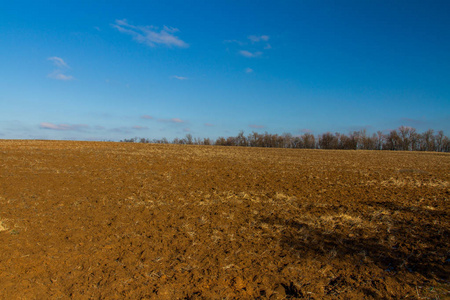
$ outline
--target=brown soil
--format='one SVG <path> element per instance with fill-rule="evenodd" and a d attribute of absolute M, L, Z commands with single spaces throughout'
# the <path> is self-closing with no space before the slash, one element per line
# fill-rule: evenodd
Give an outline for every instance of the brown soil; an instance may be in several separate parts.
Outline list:
<path fill-rule="evenodd" d="M 298 150 L 114 143 L 37 141 L 0 141 L 0 299 L 45 299 L 49 298 L 106 299 L 255 299 L 305 298 L 310 299 L 397 299 L 401 298 L 442 299 L 449 297 L 450 245 L 450 155 L 433 153 Z"/>

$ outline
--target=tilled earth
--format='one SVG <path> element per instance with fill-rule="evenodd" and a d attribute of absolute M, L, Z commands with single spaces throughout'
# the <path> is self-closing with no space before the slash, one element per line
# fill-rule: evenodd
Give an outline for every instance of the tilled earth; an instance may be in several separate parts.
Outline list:
<path fill-rule="evenodd" d="M 434 153 L 302 150 L 87 142 L 33 141 L 0 141 L 0 299 L 124 299 L 275 299 L 294 298 L 317 299 L 444 299 L 449 297 L 450 251 L 450 155 Z"/>

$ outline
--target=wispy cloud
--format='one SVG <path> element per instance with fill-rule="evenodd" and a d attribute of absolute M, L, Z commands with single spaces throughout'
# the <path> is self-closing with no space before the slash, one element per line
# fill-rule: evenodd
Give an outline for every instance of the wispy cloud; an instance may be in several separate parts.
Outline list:
<path fill-rule="evenodd" d="M 260 125 L 253 124 L 249 125 L 250 128 L 257 129 L 262 129 L 266 127 L 264 125 Z"/>
<path fill-rule="evenodd" d="M 191 129 L 189 128 L 184 128 L 183 131 L 186 132 L 191 132 Z"/>
<path fill-rule="evenodd" d="M 269 36 L 267 35 L 261 35 L 259 36 L 255 35 L 251 35 L 247 37 L 253 44 L 255 43 L 262 42 L 266 42 L 266 44 L 264 47 L 265 50 L 270 49 L 272 48 L 270 44 L 268 43 L 267 43 L 269 40 Z"/>
<path fill-rule="evenodd" d="M 78 131 L 86 129 L 90 128 L 89 127 L 89 126 L 85 124 L 77 124 L 73 125 L 65 124 L 56 124 L 47 122 L 43 122 L 38 126 L 42 129 L 56 130 L 63 131 Z"/>
<path fill-rule="evenodd" d="M 69 66 L 67 64 L 62 58 L 54 56 L 55 57 L 49 57 L 48 60 L 53 62 L 54 63 L 56 67 L 61 68 L 69 68 Z"/>
<path fill-rule="evenodd" d="M 173 118 L 169 120 L 172 122 L 175 123 L 185 123 L 185 121 L 178 118 Z"/>
<path fill-rule="evenodd" d="M 270 38 L 268 35 L 251 35 L 246 38 L 252 43 L 263 42 L 268 42 Z M 249 43 L 234 39 L 229 39 L 231 40 L 224 40 L 224 43 L 234 43 L 239 45 L 240 46 L 248 45 Z"/>
<path fill-rule="evenodd" d="M 241 50 L 240 49 L 239 54 L 245 57 L 251 58 L 258 57 L 262 55 L 262 52 L 260 51 L 252 52 L 245 50 Z"/>
<path fill-rule="evenodd" d="M 204 126 L 210 127 L 214 127 L 216 125 L 209 123 L 205 123 Z"/>
<path fill-rule="evenodd" d="M 242 42 L 238 40 L 225 40 L 224 43 L 235 43 L 241 46 L 245 45 L 247 43 Z"/>
<path fill-rule="evenodd" d="M 269 40 L 269 36 L 265 35 L 261 35 L 259 36 L 255 35 L 251 35 L 247 37 L 249 38 L 248 39 L 253 42 L 258 42 L 262 41 L 267 42 Z"/>
<path fill-rule="evenodd" d="M 55 71 L 47 75 L 48 78 L 59 80 L 68 81 L 76 79 L 72 76 L 71 75 L 67 75 L 63 74 L 60 70 L 55 70 Z"/>
<path fill-rule="evenodd" d="M 270 38 L 268 35 L 247 35 L 247 41 L 243 42 L 238 40 L 225 40 L 224 43 L 235 44 L 239 45 L 241 49 L 237 52 L 241 55 L 248 58 L 253 58 L 262 56 L 263 52 L 262 49 L 267 50 L 272 48 L 268 42 Z M 246 50 L 242 49 L 244 47 L 250 50 Z"/>
<path fill-rule="evenodd" d="M 59 80 L 68 81 L 76 79 L 73 76 L 64 74 L 67 69 L 69 69 L 68 65 L 62 58 L 54 56 L 55 57 L 49 57 L 48 60 L 53 62 L 53 63 L 57 68 L 51 73 L 46 76 L 49 78 Z"/>
<path fill-rule="evenodd" d="M 245 71 L 245 73 L 250 73 L 254 72 L 254 70 L 250 68 L 246 68 Z"/>
<path fill-rule="evenodd" d="M 190 78 L 186 77 L 180 76 L 175 75 L 170 77 L 176 79 L 181 80 L 187 80 Z"/>
<path fill-rule="evenodd" d="M 185 48 L 189 46 L 188 44 L 179 38 L 173 33 L 180 31 L 176 28 L 164 26 L 161 30 L 157 27 L 153 26 L 137 26 L 129 24 L 126 19 L 121 20 L 116 20 L 112 27 L 116 28 L 119 32 L 127 34 L 132 36 L 137 42 L 145 44 L 151 47 L 154 47 L 158 45 L 162 45 L 170 47 L 178 47 Z"/>
<path fill-rule="evenodd" d="M 143 130 L 145 130 L 149 128 L 145 126 L 136 125 L 134 126 L 129 127 L 127 126 L 116 127 L 114 128 L 108 129 L 108 131 L 116 133 L 126 134 L 130 134 L 133 132 Z"/>
<path fill-rule="evenodd" d="M 148 115 L 145 115 L 141 116 L 141 119 L 145 119 L 149 120 L 154 119 L 152 116 Z"/>
<path fill-rule="evenodd" d="M 179 123 L 177 124 L 186 123 L 186 121 L 178 118 L 173 118 L 169 119 L 158 119 L 159 122 L 174 123 Z"/>

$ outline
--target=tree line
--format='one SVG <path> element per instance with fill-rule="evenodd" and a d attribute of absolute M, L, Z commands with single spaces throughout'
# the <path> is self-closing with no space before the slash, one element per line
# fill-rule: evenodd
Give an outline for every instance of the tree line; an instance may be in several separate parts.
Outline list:
<path fill-rule="evenodd" d="M 242 130 L 237 136 L 223 137 L 219 137 L 215 141 L 208 138 L 194 138 L 191 134 L 187 134 L 184 138 L 176 138 L 170 141 L 165 138 L 160 139 L 134 138 L 121 140 L 120 142 L 171 144 L 204 145 L 227 146 L 258 147 L 285 148 L 312 149 L 334 149 L 357 150 L 390 150 L 450 152 L 450 139 L 444 135 L 442 130 L 436 133 L 431 129 L 419 134 L 414 127 L 401 126 L 398 129 L 392 130 L 388 133 L 384 134 L 380 131 L 371 135 L 367 133 L 365 129 L 344 134 L 327 132 L 316 136 L 310 133 L 305 133 L 299 136 L 294 136 L 290 133 L 276 134 L 252 132 L 246 136 Z"/>

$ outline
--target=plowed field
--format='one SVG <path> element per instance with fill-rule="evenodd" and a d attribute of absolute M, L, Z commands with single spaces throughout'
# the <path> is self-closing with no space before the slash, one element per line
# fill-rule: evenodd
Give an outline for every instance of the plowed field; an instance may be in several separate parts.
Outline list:
<path fill-rule="evenodd" d="M 298 150 L 115 143 L 37 141 L 0 141 L 0 299 L 148 299 L 275 299 L 294 298 L 317 299 L 418 299 L 444 299 L 449 296 L 450 252 L 450 155 L 433 153 Z"/>

